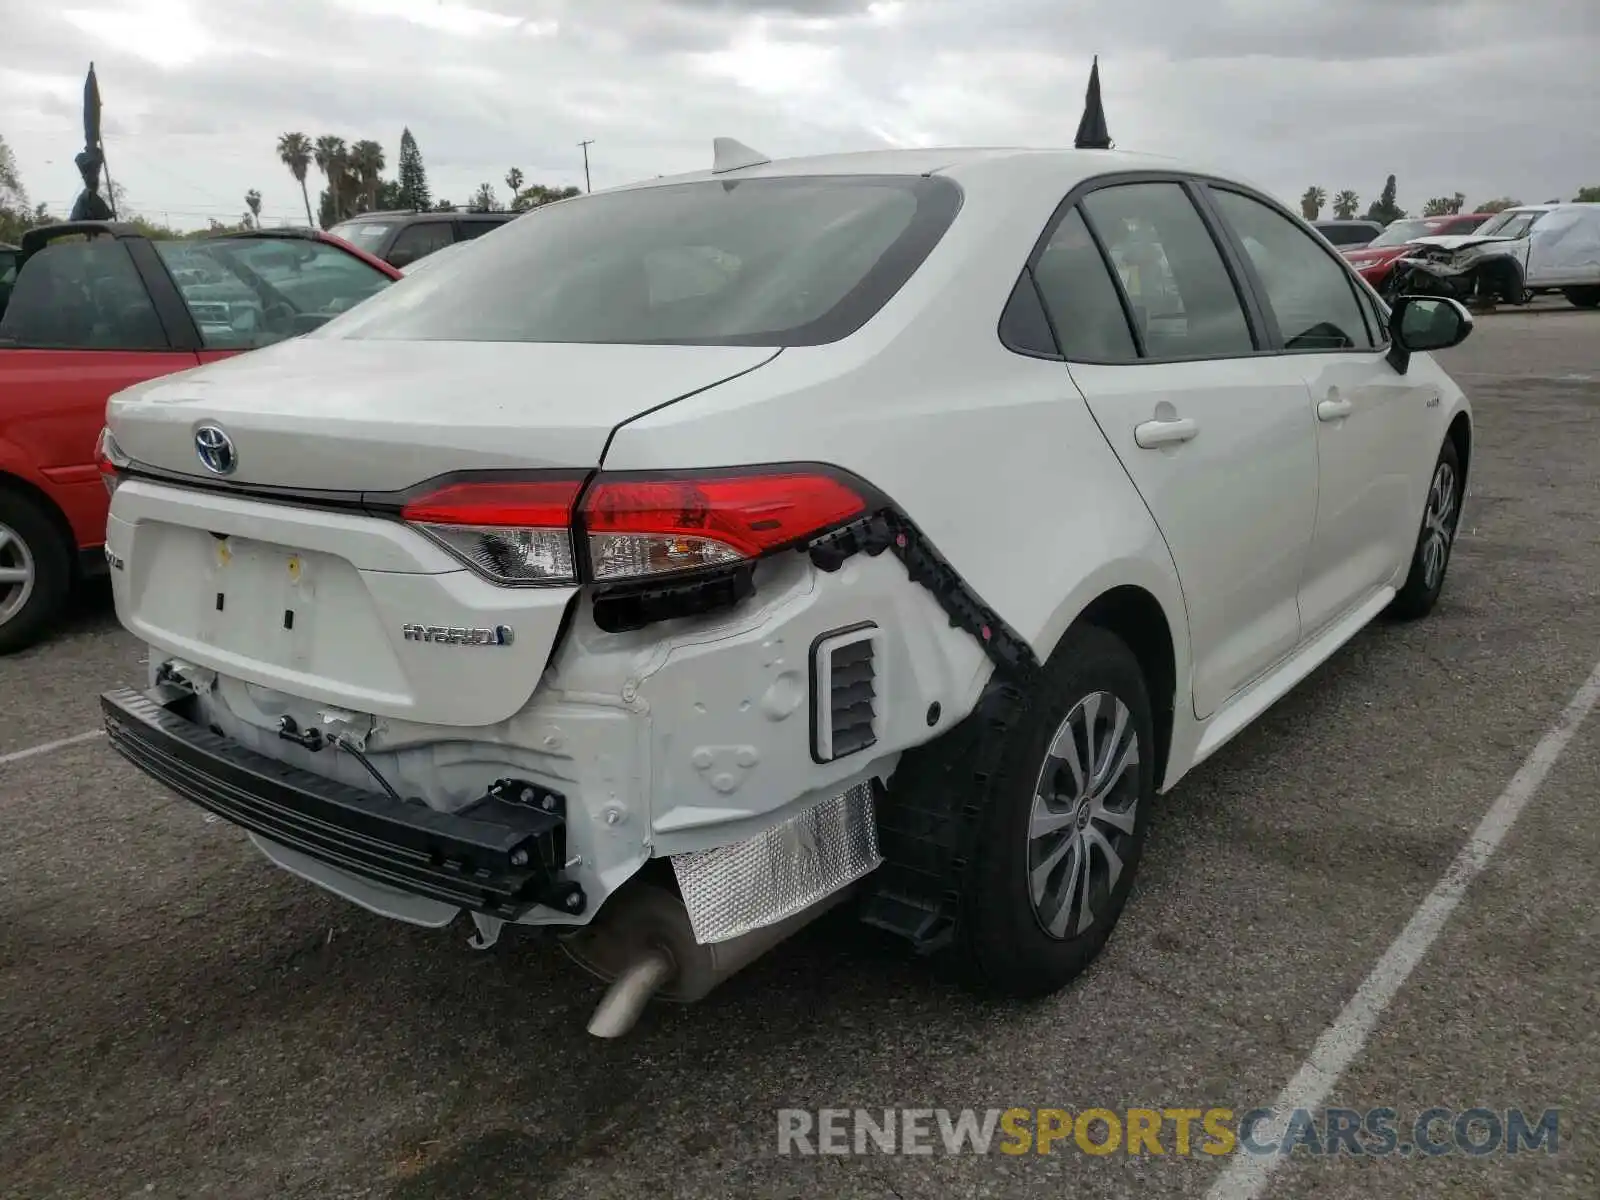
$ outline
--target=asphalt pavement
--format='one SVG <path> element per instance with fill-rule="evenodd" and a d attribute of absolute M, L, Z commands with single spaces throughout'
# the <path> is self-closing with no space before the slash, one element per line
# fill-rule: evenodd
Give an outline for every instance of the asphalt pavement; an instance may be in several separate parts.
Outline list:
<path fill-rule="evenodd" d="M 1104 956 L 1075 987 L 1035 1006 L 981 1004 L 844 915 L 824 919 L 692 1008 L 654 1007 L 629 1039 L 602 1043 L 583 1031 L 601 989 L 540 938 L 512 929 L 490 953 L 470 951 L 465 928 L 429 933 L 372 917 L 269 866 L 235 830 L 148 783 L 95 737 L 7 761 L 9 755 L 96 729 L 99 691 L 144 677 L 140 647 L 117 626 L 103 591 L 83 598 L 62 636 L 0 667 L 0 1197 L 378 1197 L 647 1197 L 1207 1196 L 1228 1162 L 1208 1153 L 1085 1153 L 1069 1136 L 1048 1154 L 779 1154 L 779 1109 L 1231 1109 L 1270 1107 L 1359 991 L 1600 660 L 1600 316 L 1555 305 L 1483 316 L 1470 342 L 1445 356 L 1478 413 L 1470 499 L 1441 606 L 1420 624 L 1376 623 L 1171 794 L 1158 811 L 1135 894 Z M 1600 1196 L 1600 900 L 1600 713 L 1572 731 L 1499 846 L 1325 1093 L 1329 1107 L 1397 1110 L 1401 1128 L 1426 1109 L 1560 1112 L 1555 1152 L 1289 1156 L 1258 1190 L 1266 1197 Z"/>

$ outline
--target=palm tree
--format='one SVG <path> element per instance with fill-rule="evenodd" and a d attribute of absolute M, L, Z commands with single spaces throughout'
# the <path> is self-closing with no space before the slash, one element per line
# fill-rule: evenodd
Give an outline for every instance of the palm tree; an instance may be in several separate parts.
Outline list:
<path fill-rule="evenodd" d="M 342 205 L 343 185 L 348 165 L 348 153 L 344 139 L 330 135 L 323 135 L 316 139 L 313 155 L 316 166 L 324 175 L 327 180 L 335 221 L 345 217 Z"/>
<path fill-rule="evenodd" d="M 245 196 L 251 224 L 255 228 L 260 228 L 260 212 L 262 201 L 261 193 L 256 189 L 249 189 Z"/>
<path fill-rule="evenodd" d="M 1348 189 L 1343 189 L 1334 197 L 1333 204 L 1334 212 L 1339 219 L 1350 219 L 1354 218 L 1359 209 L 1359 196 L 1355 191 Z"/>
<path fill-rule="evenodd" d="M 381 181 L 381 173 L 386 164 L 384 152 L 380 144 L 371 140 L 359 140 L 350 149 L 350 167 L 365 202 L 366 211 L 371 211 L 377 208 L 378 191 Z"/>
<path fill-rule="evenodd" d="M 1326 201 L 1326 191 L 1322 188 L 1314 185 L 1306 190 L 1300 200 L 1303 215 L 1307 221 L 1316 220 L 1320 215 L 1321 210 Z"/>
<path fill-rule="evenodd" d="M 277 152 L 280 159 L 289 169 L 301 187 L 309 227 L 316 225 L 312 217 L 306 185 L 308 170 L 312 162 L 313 148 L 308 138 L 299 131 L 282 134 L 277 145 Z"/>
<path fill-rule="evenodd" d="M 504 178 L 511 195 L 511 208 L 517 208 L 517 199 L 521 192 L 525 177 L 519 168 L 513 166 Z"/>

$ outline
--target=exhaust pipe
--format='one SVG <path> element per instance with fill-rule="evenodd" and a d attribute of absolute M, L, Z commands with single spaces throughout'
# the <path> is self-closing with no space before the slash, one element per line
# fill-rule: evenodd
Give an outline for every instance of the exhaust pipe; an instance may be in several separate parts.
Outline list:
<path fill-rule="evenodd" d="M 602 1038 L 619 1038 L 631 1030 L 637 1022 L 650 999 L 676 972 L 675 963 L 664 950 L 647 950 L 617 977 L 598 1005 L 587 1027 L 590 1034 Z"/>
<path fill-rule="evenodd" d="M 589 1021 L 588 1032 L 600 1038 L 618 1038 L 632 1030 L 653 996 L 686 1004 L 702 999 L 721 983 L 852 894 L 855 887 L 842 888 L 817 903 L 781 921 L 719 943 L 696 943 L 685 904 L 677 894 L 652 884 L 638 883 L 611 897 L 591 924 L 561 939 L 561 946 L 576 963 L 611 984 Z"/>

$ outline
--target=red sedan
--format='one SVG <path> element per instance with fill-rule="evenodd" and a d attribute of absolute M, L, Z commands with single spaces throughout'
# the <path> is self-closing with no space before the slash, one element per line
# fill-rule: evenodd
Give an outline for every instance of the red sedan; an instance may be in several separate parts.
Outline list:
<path fill-rule="evenodd" d="M 152 241 L 129 225 L 89 221 L 33 229 L 23 239 L 18 272 L 0 311 L 0 654 L 33 644 L 47 630 L 76 581 L 105 571 L 103 550 L 108 499 L 96 466 L 96 445 L 109 395 L 126 387 L 305 333 L 402 277 L 394 267 L 318 230 L 261 230 L 192 239 Z"/>
<path fill-rule="evenodd" d="M 1426 236 L 1467 234 L 1473 231 L 1490 219 L 1492 213 L 1474 213 L 1394 220 L 1375 240 L 1360 248 L 1340 252 L 1373 287 L 1381 293 L 1397 261 L 1415 239 Z"/>

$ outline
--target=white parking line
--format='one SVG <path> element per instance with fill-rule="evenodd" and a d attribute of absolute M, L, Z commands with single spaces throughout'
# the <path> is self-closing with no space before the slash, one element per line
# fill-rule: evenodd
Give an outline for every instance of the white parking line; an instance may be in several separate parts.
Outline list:
<path fill-rule="evenodd" d="M 1471 883 L 1484 867 L 1600 697 L 1600 667 L 1599 663 L 1534 749 L 1481 821 L 1474 834 L 1338 1016 L 1318 1040 L 1309 1057 L 1275 1101 L 1272 1120 L 1257 1128 L 1257 1143 L 1281 1141 L 1294 1110 L 1320 1108 L 1342 1074 L 1357 1057 L 1382 1014 L 1433 943 Z M 1207 1200 L 1254 1200 L 1263 1194 L 1271 1173 L 1282 1160 L 1280 1155 L 1250 1155 L 1241 1151 L 1207 1193 Z"/>
<path fill-rule="evenodd" d="M 21 750 L 0 755 L 0 767 L 11 763 L 91 740 L 103 736 L 104 730 L 96 729 L 53 741 L 37 745 Z"/>

